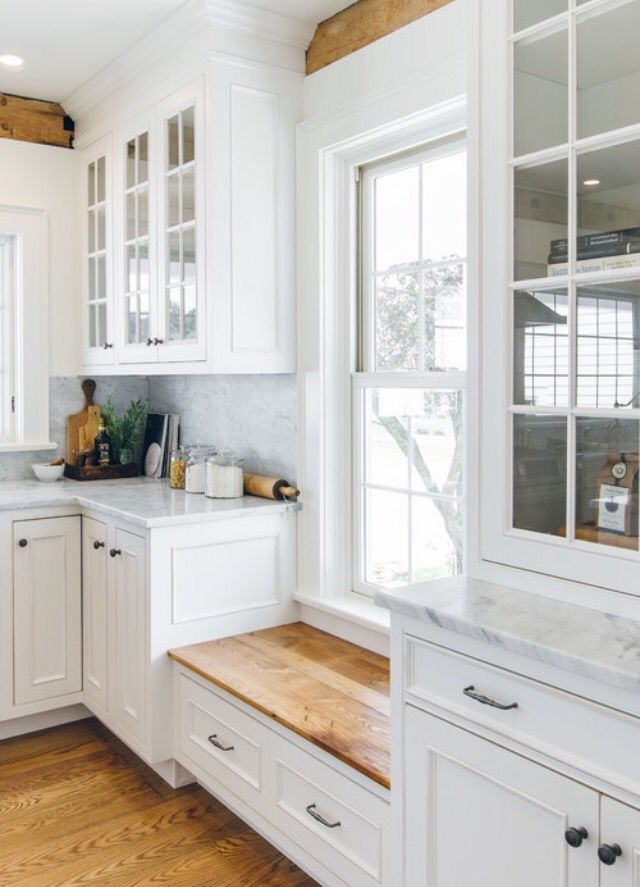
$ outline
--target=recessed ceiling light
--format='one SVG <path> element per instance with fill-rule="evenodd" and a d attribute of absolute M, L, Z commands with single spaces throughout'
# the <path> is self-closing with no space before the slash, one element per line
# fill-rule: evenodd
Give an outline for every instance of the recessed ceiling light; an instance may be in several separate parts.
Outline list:
<path fill-rule="evenodd" d="M 0 54 L 0 66 L 6 69 L 13 70 L 21 70 L 24 66 L 24 59 L 18 55 L 10 54 Z"/>
<path fill-rule="evenodd" d="M 594 178 L 592 179 L 587 179 L 583 181 L 583 185 L 587 187 L 593 187 L 597 186 L 601 184 L 601 180 Z"/>

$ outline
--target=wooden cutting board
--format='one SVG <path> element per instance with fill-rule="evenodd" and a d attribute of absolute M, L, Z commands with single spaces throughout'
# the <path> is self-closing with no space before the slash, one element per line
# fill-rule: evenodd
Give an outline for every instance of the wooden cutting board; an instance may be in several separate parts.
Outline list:
<path fill-rule="evenodd" d="M 81 385 L 85 398 L 85 408 L 80 412 L 67 418 L 67 447 L 66 460 L 69 465 L 76 465 L 76 453 L 93 447 L 98 431 L 101 415 L 101 407 L 94 404 L 94 396 L 96 388 L 96 382 L 91 379 L 85 379 Z"/>

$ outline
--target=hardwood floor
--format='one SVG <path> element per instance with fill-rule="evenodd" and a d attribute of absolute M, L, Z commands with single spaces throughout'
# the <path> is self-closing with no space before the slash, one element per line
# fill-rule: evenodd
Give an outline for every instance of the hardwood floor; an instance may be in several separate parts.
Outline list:
<path fill-rule="evenodd" d="M 93 718 L 88 720 L 0 743 L 0 886 L 19 885 L 26 887 L 55 887 L 61 885 L 107 884 L 111 887 L 132 887 L 136 885 L 170 885 L 176 887 L 312 887 L 316 883 L 199 786 L 173 790 Z"/>

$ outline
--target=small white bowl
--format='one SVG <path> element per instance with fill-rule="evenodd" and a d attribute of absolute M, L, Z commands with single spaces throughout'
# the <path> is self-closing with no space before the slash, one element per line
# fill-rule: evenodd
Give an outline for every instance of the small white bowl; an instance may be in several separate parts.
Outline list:
<path fill-rule="evenodd" d="M 39 480 L 43 482 L 54 482 L 59 480 L 63 476 L 65 464 L 60 465 L 34 464 L 32 466 L 34 473 Z"/>

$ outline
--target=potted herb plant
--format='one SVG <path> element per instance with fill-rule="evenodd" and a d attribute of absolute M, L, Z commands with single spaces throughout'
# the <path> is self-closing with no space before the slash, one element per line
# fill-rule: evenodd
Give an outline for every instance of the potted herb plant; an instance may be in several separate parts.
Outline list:
<path fill-rule="evenodd" d="M 107 431 L 110 436 L 116 459 L 121 465 L 132 464 L 135 460 L 135 452 L 140 442 L 146 425 L 147 411 L 147 406 L 142 400 L 132 401 L 124 415 L 120 418 L 117 414 L 111 398 L 109 395 L 103 409 L 103 415 Z"/>

